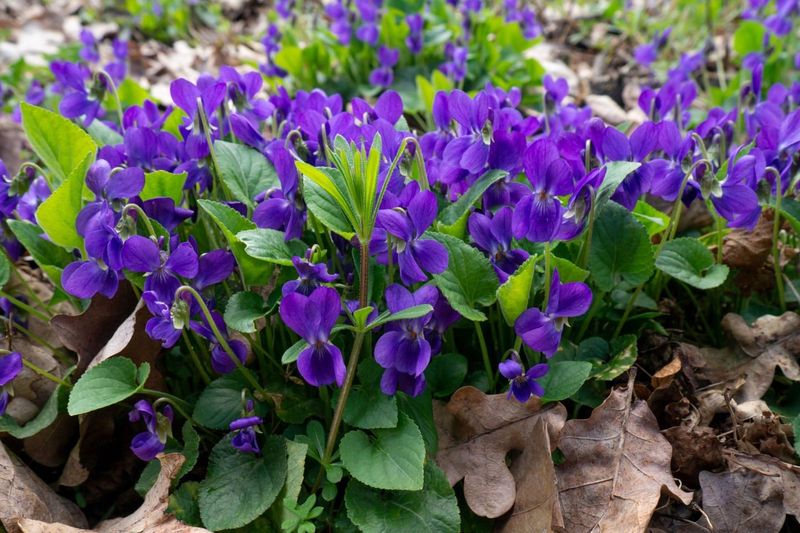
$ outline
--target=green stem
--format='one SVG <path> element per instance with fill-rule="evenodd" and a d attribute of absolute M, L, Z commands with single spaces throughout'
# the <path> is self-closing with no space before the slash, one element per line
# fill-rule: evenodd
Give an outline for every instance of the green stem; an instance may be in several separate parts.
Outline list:
<path fill-rule="evenodd" d="M 66 388 L 71 389 L 73 385 L 69 383 L 49 372 L 37 366 L 37 365 L 22 357 L 22 361 L 23 365 L 31 370 L 38 375 Z M 0 349 L 0 354 L 7 355 L 13 352 L 10 350 Z"/>
<path fill-rule="evenodd" d="M 4 316 L 0 316 L 0 320 L 4 321 L 11 327 L 15 329 L 24 335 L 52 352 L 56 352 L 58 349 L 41 337 L 35 334 L 23 326 L 19 324 L 12 319 Z"/>
<path fill-rule="evenodd" d="M 473 322 L 478 340 L 488 381 L 489 381 L 490 389 L 494 389 L 495 383 L 494 370 L 489 355 L 487 346 L 480 323 L 476 321 L 477 322 Z"/>
<path fill-rule="evenodd" d="M 321 463 L 323 467 L 315 482 L 313 493 L 319 487 L 325 466 L 329 464 L 333 454 L 347 399 L 355 377 L 359 358 L 366 334 L 360 330 L 356 335 L 346 369 L 346 375 L 333 416 L 324 454 Z M 359 308 L 366 307 L 368 300 L 367 292 L 369 271 L 369 240 L 360 242 Z"/>
<path fill-rule="evenodd" d="M 775 176 L 776 192 L 776 196 L 773 223 L 772 250 L 773 264 L 780 308 L 782 312 L 786 311 L 785 293 L 782 272 L 780 262 L 780 252 L 778 246 L 779 237 L 781 222 L 780 214 L 782 198 L 782 183 L 780 173 L 772 167 L 767 168 Z"/>
<path fill-rule="evenodd" d="M 97 74 L 105 78 L 107 84 L 115 100 L 116 108 L 118 116 L 119 125 L 123 132 L 125 131 L 124 125 L 123 114 L 123 109 L 119 95 L 115 84 L 113 80 L 109 74 L 103 70 L 100 70 Z"/>
<path fill-rule="evenodd" d="M 200 294 L 194 288 L 184 285 L 177 289 L 175 295 L 176 300 L 184 293 L 188 293 L 193 296 L 205 318 L 208 325 L 220 345 L 240 372 L 250 385 L 264 397 L 272 397 L 258 382 L 252 374 L 242 363 L 218 328 L 211 313 Z"/>
<path fill-rule="evenodd" d="M 223 185 L 220 177 L 220 167 L 216 155 L 211 135 L 210 125 L 200 98 L 197 98 L 197 108 L 206 142 L 207 142 L 215 180 L 215 190 L 219 191 Z M 248 206 L 248 213 L 250 212 L 250 208 Z"/>
<path fill-rule="evenodd" d="M 669 222 L 663 233 L 662 238 L 657 247 L 654 257 L 658 258 L 663 247 L 667 242 L 673 239 L 676 233 L 683 205 L 682 200 L 682 196 L 690 178 L 695 170 L 702 164 L 711 165 L 706 159 L 701 159 L 693 163 L 685 174 L 680 187 L 671 212 Z M 661 284 L 661 272 L 657 271 L 652 283 L 655 288 L 655 295 L 654 299 L 657 301 L 660 295 L 662 289 Z"/>
<path fill-rule="evenodd" d="M 158 236 L 155 231 L 154 227 L 151 222 L 148 216 L 146 215 L 141 207 L 135 204 L 126 204 L 123 208 L 121 213 L 121 217 L 129 216 L 129 212 L 132 211 L 136 212 L 144 224 L 153 240 L 158 241 Z"/>
<path fill-rule="evenodd" d="M 191 417 L 187 412 L 191 407 L 191 405 L 183 400 L 175 396 L 165 392 L 145 388 L 140 391 L 143 394 L 164 400 L 171 404 L 178 412 L 182 416 L 193 425 L 196 425 Z"/>
<path fill-rule="evenodd" d="M 550 243 L 546 242 L 544 246 L 545 258 L 545 268 L 544 291 L 544 300 L 542 306 L 546 307 L 549 300 L 549 296 L 551 287 L 551 280 L 552 276 L 551 271 L 552 266 L 551 251 Z"/>
<path fill-rule="evenodd" d="M 185 330 L 182 331 L 182 336 L 189 352 L 190 356 L 204 383 L 207 385 L 211 382 L 210 378 L 197 353 L 190 341 L 189 337 Z"/>
<path fill-rule="evenodd" d="M 15 306 L 23 310 L 29 314 L 36 317 L 47 324 L 52 317 L 47 315 L 36 309 L 24 302 L 10 295 L 4 291 L 0 291 L 0 297 L 4 297 L 11 303 Z"/>
<path fill-rule="evenodd" d="M 616 328 L 612 337 L 612 341 L 618 337 L 621 332 L 623 327 L 627 320 L 634 306 L 636 301 L 644 286 L 644 284 L 640 284 L 636 289 L 629 300 L 627 304 L 622 317 Z"/>
<path fill-rule="evenodd" d="M 43 369 L 34 364 L 23 357 L 22 359 L 24 366 L 25 366 L 39 375 L 64 387 L 69 389 L 73 388 L 71 384 Z"/>

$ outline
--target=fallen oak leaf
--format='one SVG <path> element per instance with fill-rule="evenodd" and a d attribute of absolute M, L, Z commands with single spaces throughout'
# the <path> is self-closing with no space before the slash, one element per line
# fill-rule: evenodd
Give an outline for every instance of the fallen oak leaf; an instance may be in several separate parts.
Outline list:
<path fill-rule="evenodd" d="M 749 533 L 755 530 L 764 533 L 778 533 L 786 520 L 783 504 L 783 489 L 780 476 L 772 476 L 745 469 L 741 469 L 731 472 L 713 473 L 706 471 L 701 472 L 699 478 L 703 496 L 703 509 L 716 533 Z"/>
<path fill-rule="evenodd" d="M 722 327 L 729 335 L 732 341 L 731 346 L 724 349 L 707 348 L 701 349 L 692 364 L 698 368 L 698 375 L 713 383 L 728 382 L 743 378 L 733 397 L 739 403 L 761 399 L 772 384 L 776 367 L 780 368 L 784 375 L 792 381 L 800 381 L 800 366 L 797 361 L 800 351 L 800 314 L 788 312 L 780 316 L 765 315 L 759 318 L 750 326 L 738 314 L 728 313 L 722 320 Z"/>
<path fill-rule="evenodd" d="M 86 527 L 87 521 L 78 507 L 73 503 L 60 497 L 46 484 L 31 471 L 21 460 L 11 453 L 0 442 L 0 523 L 10 533 L 16 533 L 20 530 L 16 523 L 21 519 L 32 519 L 52 521 L 57 521 L 79 527 Z"/>
<path fill-rule="evenodd" d="M 60 523 L 49 523 L 36 520 L 26 519 L 20 520 L 19 527 L 23 533 L 142 533 L 147 532 L 170 533 L 210 533 L 206 529 L 187 525 L 181 522 L 166 512 L 169 501 L 169 492 L 172 481 L 179 471 L 185 459 L 181 453 L 171 453 L 158 455 L 161 466 L 158 478 L 146 496 L 143 504 L 133 513 L 126 517 L 107 520 L 100 523 L 92 530 L 82 529 L 66 526 Z"/>
<path fill-rule="evenodd" d="M 543 420 L 551 443 L 555 441 L 566 419 L 566 410 L 562 404 L 551 404 L 543 407 L 535 397 L 525 404 L 510 401 L 505 394 L 487 395 L 473 387 L 462 387 L 456 391 L 447 405 L 437 402 L 434 406 L 434 418 L 438 435 L 439 447 L 435 461 L 445 473 L 451 486 L 464 479 L 464 497 L 472 511 L 481 516 L 496 518 L 508 512 L 513 506 L 517 497 L 515 480 L 506 463 L 506 457 L 511 450 L 525 450 L 530 443 L 529 438 L 538 421 Z"/>
<path fill-rule="evenodd" d="M 543 420 L 539 418 L 531 434 L 529 443 L 520 456 L 511 466 L 511 471 L 516 481 L 517 496 L 510 516 L 499 530 L 502 533 L 547 533 L 553 530 L 554 524 L 563 528 L 563 521 L 558 506 L 555 472 L 547 428 Z"/>
<path fill-rule="evenodd" d="M 753 455 L 732 450 L 725 450 L 725 457 L 730 469 L 741 468 L 748 469 L 763 475 L 780 476 L 783 489 L 783 507 L 786 514 L 790 514 L 800 521 L 800 468 L 796 465 L 787 463 L 768 455 L 762 454 Z"/>
<path fill-rule="evenodd" d="M 634 372 L 631 372 L 627 386 L 613 390 L 604 402 L 594 410 L 589 419 L 569 420 L 564 425 L 558 445 L 565 457 L 565 462 L 556 467 L 560 505 L 564 518 L 566 531 L 573 533 L 588 531 L 645 531 L 663 490 L 686 505 L 692 501 L 692 494 L 681 490 L 675 483 L 670 470 L 672 449 L 668 441 L 660 434 L 657 421 L 645 402 L 639 399 L 632 400 Z"/>

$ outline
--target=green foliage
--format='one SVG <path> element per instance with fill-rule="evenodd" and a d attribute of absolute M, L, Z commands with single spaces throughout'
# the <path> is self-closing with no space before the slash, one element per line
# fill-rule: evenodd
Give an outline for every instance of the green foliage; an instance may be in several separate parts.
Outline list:
<path fill-rule="evenodd" d="M 597 287 L 601 290 L 607 292 L 623 282 L 634 286 L 647 282 L 654 270 L 653 250 L 646 229 L 627 209 L 610 201 L 598 213 L 594 229 L 589 260 L 590 272 Z"/>
<path fill-rule="evenodd" d="M 269 312 L 266 302 L 261 296 L 253 292 L 243 291 L 235 294 L 230 298 L 225 308 L 224 317 L 225 322 L 228 327 L 237 331 L 248 333 L 252 333 L 256 332 L 256 328 L 255 321 L 267 315 Z"/>
<path fill-rule="evenodd" d="M 762 51 L 766 29 L 761 23 L 755 20 L 745 20 L 740 23 L 733 36 L 733 49 L 741 59 L 749 53 Z"/>
<path fill-rule="evenodd" d="M 707 247 L 696 239 L 690 238 L 680 238 L 665 243 L 655 262 L 655 266 L 663 272 L 693 287 L 704 290 L 712 289 L 723 284 L 727 278 L 729 271 L 728 265 L 715 264 L 714 257 Z"/>
<path fill-rule="evenodd" d="M 568 398 L 577 392 L 588 378 L 592 370 L 592 364 L 584 361 L 558 361 L 550 364 L 548 373 L 542 378 L 539 381 L 545 391 L 541 401 L 545 402 L 560 401 Z"/>
<path fill-rule="evenodd" d="M 486 315 L 475 307 L 480 306 L 489 306 L 495 302 L 498 285 L 497 277 L 489 261 L 479 250 L 456 238 L 442 233 L 428 232 L 426 236 L 439 242 L 447 248 L 449 261 L 447 269 L 443 272 L 433 276 L 435 284 L 442 292 L 452 307 L 466 318 L 473 321 L 483 321 L 487 319 Z"/>
<path fill-rule="evenodd" d="M 384 491 L 376 490 L 354 479 L 348 484 L 345 497 L 348 518 L 364 533 L 391 533 L 401 531 L 427 531 L 441 533 L 456 532 L 460 531 L 460 516 L 456 497 L 445 476 L 431 461 L 425 465 L 424 478 L 424 489 L 416 491 Z"/>
<path fill-rule="evenodd" d="M 352 390 L 344 411 L 344 420 L 348 425 L 358 428 L 364 429 L 395 428 L 398 423 L 398 411 L 396 397 L 383 394 L 378 388 L 364 387 L 357 387 Z"/>
<path fill-rule="evenodd" d="M 423 486 L 423 467 L 425 456 L 425 446 L 420 430 L 408 416 L 401 414 L 398 418 L 397 427 L 389 429 L 376 429 L 372 438 L 362 431 L 358 430 L 348 432 L 340 441 L 340 453 L 344 465 L 355 479 L 371 487 L 390 490 L 420 490 Z"/>
<path fill-rule="evenodd" d="M 37 222 L 48 236 L 51 241 L 68 249 L 81 249 L 83 245 L 83 239 L 76 230 L 77 217 L 83 206 L 83 199 L 84 181 L 86 170 L 94 158 L 94 151 L 86 154 L 84 159 L 71 170 L 63 182 L 39 207 L 36 212 Z"/>
<path fill-rule="evenodd" d="M 95 157 L 97 150 L 97 146 L 90 136 L 79 127 L 60 115 L 40 107 L 33 106 L 23 102 L 21 106 L 23 128 L 28 140 L 36 153 L 53 175 L 52 184 L 57 186 L 75 174 L 82 185 L 85 174 Z"/>
<path fill-rule="evenodd" d="M 180 204 L 183 194 L 183 189 L 187 174 L 183 173 L 177 174 L 161 170 L 145 173 L 145 184 L 143 189 L 139 195 L 142 200 L 148 200 L 154 198 L 162 197 L 171 198 L 176 204 Z"/>
<path fill-rule="evenodd" d="M 224 438 L 214 446 L 210 456 L 207 477 L 200 483 L 199 498 L 200 514 L 204 525 L 211 530 L 229 529 L 243 526 L 253 521 L 263 513 L 272 505 L 284 484 L 287 474 L 287 452 L 284 438 L 277 436 L 269 436 L 265 438 L 261 454 L 243 453 L 232 447 L 229 437 Z"/>
<path fill-rule="evenodd" d="M 272 272 L 269 263 L 251 256 L 245 251 L 245 244 L 236 236 L 239 232 L 256 229 L 255 224 L 230 207 L 221 203 L 210 200 L 200 199 L 197 204 L 214 222 L 222 232 L 238 264 L 247 285 L 262 285 L 267 282 Z"/>
<path fill-rule="evenodd" d="M 74 416 L 103 408 L 118 403 L 141 391 L 150 371 L 149 364 L 144 363 L 137 369 L 136 365 L 129 359 L 121 356 L 108 359 L 85 372 L 75 384 L 70 393 L 68 405 L 68 411 L 70 415 Z"/>
<path fill-rule="evenodd" d="M 452 394 L 462 383 L 467 374 L 468 366 L 467 358 L 460 354 L 453 353 L 436 355 L 432 360 L 425 372 L 427 386 L 435 397 L 446 397 Z"/>
<path fill-rule="evenodd" d="M 471 185 L 467 191 L 454 202 L 441 211 L 439 215 L 437 228 L 442 232 L 459 237 L 463 237 L 463 234 L 459 235 L 452 233 L 455 227 L 461 219 L 465 219 L 468 215 L 471 208 L 493 184 L 508 176 L 508 172 L 501 170 L 492 170 L 487 172 Z"/>
<path fill-rule="evenodd" d="M 507 324 L 513 326 L 517 318 L 528 308 L 534 277 L 536 263 L 539 257 L 535 255 L 531 255 L 504 283 L 497 288 L 496 295 L 499 306 Z"/>
<path fill-rule="evenodd" d="M 220 430 L 227 429 L 231 422 L 240 417 L 244 406 L 242 391 L 248 388 L 248 384 L 237 371 L 221 377 L 211 382 L 203 391 L 198 398 L 192 416 L 197 423 L 207 428 Z"/>
<path fill-rule="evenodd" d="M 599 209 L 603 207 L 626 177 L 640 167 L 641 163 L 636 162 L 618 161 L 613 161 L 605 165 L 606 170 L 604 178 L 595 196 L 595 209 Z"/>
<path fill-rule="evenodd" d="M 302 255 L 307 247 L 299 241 L 286 241 L 284 232 L 266 228 L 257 228 L 238 232 L 236 236 L 245 246 L 245 252 L 251 257 L 267 262 L 292 267 L 292 257 Z"/>
<path fill-rule="evenodd" d="M 251 209 L 255 206 L 254 201 L 255 196 L 271 188 L 280 186 L 276 171 L 263 154 L 247 146 L 223 141 L 215 141 L 214 146 L 221 179 L 224 185 L 234 198 L 242 202 Z"/>

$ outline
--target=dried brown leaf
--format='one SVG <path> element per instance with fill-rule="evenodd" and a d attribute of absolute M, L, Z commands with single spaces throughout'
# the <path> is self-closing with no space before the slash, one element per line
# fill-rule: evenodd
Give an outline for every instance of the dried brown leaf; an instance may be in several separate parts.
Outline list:
<path fill-rule="evenodd" d="M 547 428 L 544 422 L 539 418 L 530 436 L 529 443 L 520 456 L 511 466 L 511 471 L 516 481 L 516 500 L 510 517 L 500 529 L 501 533 L 547 533 L 552 531 L 555 514 L 559 526 L 563 526 L 560 510 L 556 509 L 557 501 L 555 472 Z"/>
<path fill-rule="evenodd" d="M 712 428 L 705 426 L 691 428 L 684 426 L 676 426 L 665 430 L 663 434 L 673 447 L 672 462 L 672 468 L 675 476 L 679 478 L 685 483 L 695 487 L 699 486 L 699 473 L 704 470 L 716 470 L 724 465 L 722 445 L 717 437 L 717 432 Z"/>
<path fill-rule="evenodd" d="M 676 484 L 670 471 L 672 449 L 668 441 L 660 434 L 656 419 L 644 401 L 637 399 L 632 400 L 633 382 L 631 375 L 627 387 L 614 389 L 602 405 L 596 408 L 589 419 L 566 421 L 558 445 L 567 460 L 556 468 L 560 503 L 567 531 L 574 533 L 586 531 L 621 531 L 632 532 L 645 531 L 662 492 L 666 492 L 686 504 L 692 500 L 692 494 L 681 490 Z"/>
<path fill-rule="evenodd" d="M 434 417 L 439 438 L 439 450 L 436 457 L 436 462 L 446 474 L 451 486 L 464 479 L 464 493 L 467 504 L 478 515 L 493 518 L 501 516 L 513 507 L 517 496 L 515 479 L 506 463 L 506 457 L 511 450 L 525 450 L 530 442 L 530 434 L 540 419 L 545 425 L 552 444 L 555 440 L 566 418 L 566 410 L 560 403 L 542 407 L 536 398 L 523 405 L 507 399 L 505 394 L 487 395 L 473 387 L 463 387 L 454 393 L 451 399 L 446 405 L 438 403 L 434 406 Z"/>
<path fill-rule="evenodd" d="M 785 376 L 794 381 L 800 381 L 800 366 L 797 361 L 800 351 L 800 316 L 792 311 L 779 316 L 765 315 L 756 320 L 752 326 L 748 326 L 741 316 L 729 313 L 722 320 L 722 327 L 731 338 L 731 345 L 726 349 L 705 348 L 700 350 L 699 361 L 694 362 L 699 368 L 697 374 L 712 383 L 726 384 L 738 381 L 741 386 L 735 387 L 733 397 L 739 403 L 761 399 L 772 384 L 776 367 L 780 368 Z M 730 385 L 720 385 L 731 389 Z"/>
<path fill-rule="evenodd" d="M 734 229 L 723 238 L 723 262 L 729 266 L 736 269 L 752 271 L 764 264 L 770 254 L 772 246 L 773 222 L 773 212 L 768 210 L 763 212 L 753 230 L 743 229 Z"/>
<path fill-rule="evenodd" d="M 744 468 L 765 475 L 780 477 L 783 488 L 783 504 L 786 514 L 791 514 L 800 520 L 800 467 L 763 454 L 754 455 L 732 451 L 726 451 L 726 458 L 731 469 Z"/>
<path fill-rule="evenodd" d="M 114 297 L 110 299 L 100 295 L 94 297 L 86 311 L 78 315 L 59 315 L 53 318 L 50 323 L 61 341 L 66 347 L 79 355 L 78 372 L 83 372 L 88 366 L 92 360 L 109 341 L 122 323 L 128 318 L 137 306 L 138 299 L 129 283 L 122 283 Z"/>
<path fill-rule="evenodd" d="M 206 529 L 186 525 L 166 512 L 169 501 L 169 492 L 172 481 L 177 474 L 185 459 L 181 453 L 160 454 L 161 469 L 157 480 L 146 496 L 143 504 L 133 513 L 126 517 L 103 521 L 92 530 L 73 528 L 60 523 L 49 523 L 42 521 L 25 519 L 20 521 L 19 525 L 23 533 L 139 533 L 147 532 L 158 533 L 209 533 Z"/>
<path fill-rule="evenodd" d="M 703 509 L 708 516 L 714 531 L 720 533 L 749 533 L 756 531 L 767 533 L 778 533 L 786 519 L 783 504 L 783 488 L 780 476 L 772 476 L 745 469 L 740 469 L 735 471 L 718 473 L 701 472 L 699 477 L 703 495 Z"/>
<path fill-rule="evenodd" d="M 24 518 L 60 522 L 80 527 L 86 527 L 86 519 L 78 507 L 73 503 L 60 497 L 21 461 L 0 443 L 0 521 L 9 533 L 16 533 L 21 530 L 17 527 L 18 520 Z"/>

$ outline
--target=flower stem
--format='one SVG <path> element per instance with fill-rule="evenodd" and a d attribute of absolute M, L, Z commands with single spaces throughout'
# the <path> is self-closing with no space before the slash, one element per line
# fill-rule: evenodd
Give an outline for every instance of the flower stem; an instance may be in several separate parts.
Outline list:
<path fill-rule="evenodd" d="M 199 306 L 209 326 L 220 345 L 230 358 L 242 375 L 255 390 L 265 397 L 272 397 L 258 382 L 252 374 L 242 363 L 231 347 L 227 340 L 222 334 L 217 326 L 211 313 L 202 297 L 194 288 L 184 285 L 177 289 L 175 295 L 176 300 L 185 292 L 191 294 Z"/>
<path fill-rule="evenodd" d="M 6 298 L 10 303 L 46 323 L 48 323 L 51 317 L 34 308 L 26 303 L 14 297 L 3 291 L 0 291 L 0 297 Z"/>
<path fill-rule="evenodd" d="M 551 278 L 552 276 L 551 271 L 552 267 L 551 262 L 551 247 L 549 242 L 546 242 L 544 246 L 545 264 L 544 294 L 544 300 L 542 306 L 545 309 L 549 300 L 549 296 L 551 287 Z"/>
<path fill-rule="evenodd" d="M 38 375 L 66 388 L 71 389 L 73 385 L 68 382 L 41 368 L 24 357 L 22 357 L 22 361 L 23 365 L 31 370 Z M 0 349 L 0 354 L 8 355 L 13 352 L 10 350 Z"/>
<path fill-rule="evenodd" d="M 190 341 L 189 337 L 184 329 L 181 333 L 188 350 L 191 358 L 203 381 L 207 385 L 211 382 L 210 378 L 197 353 Z"/>
<path fill-rule="evenodd" d="M 146 215 L 141 207 L 135 204 L 126 204 L 123 208 L 121 213 L 121 217 L 130 216 L 128 212 L 132 211 L 136 212 L 141 219 L 148 231 L 152 239 L 156 241 L 158 240 L 158 236 L 155 231 L 154 227 L 151 222 L 148 216 Z"/>
<path fill-rule="evenodd" d="M 119 122 L 120 129 L 124 132 L 125 130 L 123 116 L 124 116 L 121 101 L 116 85 L 110 75 L 104 70 L 101 70 L 97 73 L 104 78 L 114 98 Z"/>
<path fill-rule="evenodd" d="M 191 405 L 187 402 L 175 396 L 165 392 L 145 388 L 140 391 L 141 393 L 167 402 L 173 406 L 184 418 L 192 423 L 192 425 L 196 425 L 187 411 L 190 409 Z M 155 408 L 156 403 L 154 403 Z"/>
<path fill-rule="evenodd" d="M 490 389 L 494 389 L 495 383 L 494 370 L 489 355 L 487 346 L 480 323 L 476 321 L 473 322 L 478 339 L 487 378 L 489 382 Z"/>
<path fill-rule="evenodd" d="M 780 308 L 782 312 L 786 311 L 785 293 L 782 272 L 780 262 L 780 252 L 778 246 L 781 219 L 780 215 L 782 196 L 782 182 L 780 174 L 777 170 L 769 166 L 767 170 L 775 176 L 776 196 L 773 220 L 772 250 L 773 264 Z"/>
<path fill-rule="evenodd" d="M 654 256 L 657 259 L 664 245 L 669 241 L 673 239 L 676 233 L 683 205 L 682 200 L 683 194 L 690 178 L 695 170 L 702 164 L 710 165 L 707 159 L 700 159 L 694 162 L 684 176 L 676 198 L 674 202 L 669 222 L 656 249 Z M 661 282 L 661 271 L 657 271 L 653 280 L 653 285 L 655 288 L 655 295 L 654 299 L 658 301 L 662 289 Z"/>
<path fill-rule="evenodd" d="M 324 454 L 321 462 L 323 466 L 315 482 L 313 492 L 319 487 L 325 466 L 329 464 L 334 451 L 339 430 L 343 417 L 344 410 L 356 373 L 359 358 L 366 334 L 360 330 L 356 335 L 347 365 L 346 375 L 333 416 Z M 369 240 L 360 243 L 359 304 L 361 309 L 367 305 L 368 297 L 367 293 L 369 272 Z"/>
<path fill-rule="evenodd" d="M 612 337 L 612 341 L 616 339 L 621 332 L 623 327 L 627 320 L 634 306 L 636 301 L 644 286 L 644 284 L 640 284 L 636 289 L 628 301 L 622 317 L 616 328 Z"/>

